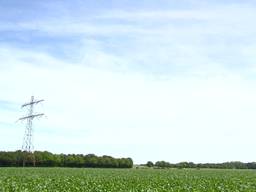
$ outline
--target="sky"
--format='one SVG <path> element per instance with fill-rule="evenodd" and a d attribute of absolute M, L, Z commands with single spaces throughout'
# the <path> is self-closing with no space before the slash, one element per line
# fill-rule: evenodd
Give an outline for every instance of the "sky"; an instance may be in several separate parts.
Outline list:
<path fill-rule="evenodd" d="M 135 163 L 163 160 L 173 163 L 184 161 L 192 161 L 196 163 L 236 161 L 250 162 L 256 161 L 255 148 L 256 123 L 255 119 L 256 109 L 256 24 L 256 4 L 254 0 L 232 1 L 210 0 L 206 1 L 194 0 L 94 0 L 53 0 L 28 0 L 24 1 L 14 0 L 0 0 L 0 151 L 21 150 L 26 122 L 16 122 L 18 118 L 26 115 L 26 111 L 19 106 L 29 101 L 32 94 L 37 99 L 44 99 L 46 101 L 35 106 L 35 112 L 43 112 L 47 116 L 34 120 L 34 150 L 45 150 L 55 153 L 65 153 L 107 155 L 118 157 L 131 157 Z"/>

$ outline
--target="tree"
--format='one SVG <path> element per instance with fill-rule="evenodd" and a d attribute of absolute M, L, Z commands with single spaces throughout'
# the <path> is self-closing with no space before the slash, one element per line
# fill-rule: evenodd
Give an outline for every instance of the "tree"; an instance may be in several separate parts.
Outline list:
<path fill-rule="evenodd" d="M 154 165 L 154 163 L 150 161 L 149 160 L 146 164 L 147 167 L 153 167 Z"/>

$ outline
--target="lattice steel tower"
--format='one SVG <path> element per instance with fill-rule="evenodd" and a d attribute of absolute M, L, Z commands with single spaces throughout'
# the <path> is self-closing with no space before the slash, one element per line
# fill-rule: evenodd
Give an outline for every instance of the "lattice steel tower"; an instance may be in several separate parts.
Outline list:
<path fill-rule="evenodd" d="M 34 105 L 44 101 L 45 100 L 34 100 L 34 96 L 31 96 L 31 101 L 22 105 L 21 108 L 27 107 L 27 115 L 24 117 L 18 119 L 21 120 L 26 120 L 27 122 L 25 130 L 25 132 L 22 147 L 23 155 L 24 153 L 23 160 L 23 166 L 25 166 L 27 161 L 31 161 L 33 162 L 33 166 L 35 166 L 34 146 L 33 143 L 33 129 L 32 127 L 33 123 L 32 123 L 34 118 L 43 116 L 44 115 L 43 113 L 35 114 L 34 113 Z"/>

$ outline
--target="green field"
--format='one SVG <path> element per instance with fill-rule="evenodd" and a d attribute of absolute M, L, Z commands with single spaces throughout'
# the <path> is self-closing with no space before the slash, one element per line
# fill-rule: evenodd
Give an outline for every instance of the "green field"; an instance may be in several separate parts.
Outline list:
<path fill-rule="evenodd" d="M 35 192 L 42 191 L 56 192 L 75 191 L 102 192 L 118 192 L 122 191 L 133 192 L 162 192 L 167 191 L 192 192 L 212 192 L 216 191 L 225 192 L 229 191 L 232 192 L 256 192 L 256 171 L 250 170 L 197 170 L 193 169 L 187 170 L 169 169 L 171 170 L 151 169 L 89 169 L 55 168 L 0 168 L 0 192 L 19 191 Z"/>

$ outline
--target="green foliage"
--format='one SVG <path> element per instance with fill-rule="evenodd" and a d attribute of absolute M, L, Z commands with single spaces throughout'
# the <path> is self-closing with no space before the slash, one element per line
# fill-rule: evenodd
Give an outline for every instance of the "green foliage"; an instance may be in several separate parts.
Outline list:
<path fill-rule="evenodd" d="M 149 160 L 146 164 L 147 167 L 153 167 L 154 165 L 154 163 L 150 161 Z"/>
<path fill-rule="evenodd" d="M 196 164 L 192 162 L 181 162 L 176 164 L 172 164 L 168 162 L 164 161 L 158 161 L 155 163 L 155 167 L 164 168 L 180 168 L 178 169 L 187 168 L 205 168 L 222 169 L 256 169 L 256 162 L 247 163 L 237 162 L 239 161 L 220 163 L 210 163 L 200 164 Z"/>
<path fill-rule="evenodd" d="M 199 170 L 195 169 L 114 169 L 88 169 L 66 168 L 0 168 L 0 192 L 21 192 L 19 191 L 33 192 L 37 191 L 42 192 L 84 192 L 137 192 L 256 192 L 256 172 L 252 170 L 227 170 L 203 169 Z"/>
<path fill-rule="evenodd" d="M 69 154 L 67 155 L 63 154 L 57 155 L 59 154 L 53 154 L 47 151 L 39 152 L 41 151 L 35 151 L 34 154 L 37 168 L 38 167 L 78 167 L 111 168 L 132 168 L 133 166 L 133 162 L 131 158 L 114 158 L 109 156 L 105 156 L 99 157 L 93 154 L 85 155 L 86 156 L 79 154 L 81 155 Z M 20 151 L 15 151 L 17 152 L 0 152 L 0 167 L 17 167 L 22 166 L 23 159 L 25 155 L 25 153 Z M 31 166 L 33 165 L 32 161 L 26 164 L 26 165 Z"/>

